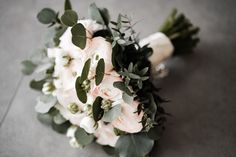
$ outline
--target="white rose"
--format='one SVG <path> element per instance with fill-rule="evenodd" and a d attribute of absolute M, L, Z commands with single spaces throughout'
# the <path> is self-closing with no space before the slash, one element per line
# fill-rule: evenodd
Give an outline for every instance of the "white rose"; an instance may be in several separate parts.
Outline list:
<path fill-rule="evenodd" d="M 94 135 L 98 138 L 97 139 L 96 142 L 102 145 L 108 145 L 114 147 L 119 137 L 120 136 L 116 136 L 113 130 L 115 128 L 110 124 L 105 125 L 103 122 L 100 122 L 98 127 Z"/>
<path fill-rule="evenodd" d="M 114 102 L 122 100 L 122 91 L 118 89 L 113 86 L 113 83 L 117 81 L 122 81 L 122 79 L 118 76 L 111 75 L 107 75 L 105 74 L 103 79 L 101 83 L 97 86 L 94 84 L 93 84 L 91 92 L 91 95 L 95 97 L 99 96 L 103 98 L 104 99 L 114 101 Z"/>
<path fill-rule="evenodd" d="M 87 133 L 91 133 L 90 134 L 95 132 L 96 131 L 95 127 L 95 123 L 94 119 L 88 116 L 84 117 L 81 121 L 79 126 L 84 129 Z"/>
<path fill-rule="evenodd" d="M 145 45 L 149 44 L 149 48 L 150 46 L 153 50 L 153 54 L 149 58 L 153 66 L 154 67 L 155 67 L 168 58 L 171 57 L 172 53 L 173 53 L 174 47 L 171 42 L 169 38 L 164 34 L 160 32 L 157 32 L 141 40 L 139 44 L 140 44 L 141 47 Z"/>
<path fill-rule="evenodd" d="M 130 133 L 136 133 L 141 131 L 143 127 L 141 121 L 143 116 L 143 112 L 141 112 L 138 116 L 138 113 L 134 113 L 138 110 L 137 109 L 139 103 L 135 101 L 132 101 L 134 102 L 130 105 L 131 104 L 122 103 L 121 105 L 122 109 L 121 114 L 117 119 L 112 122 L 112 125 L 120 130 Z"/>
<path fill-rule="evenodd" d="M 47 50 L 48 56 L 50 58 L 55 58 L 55 63 L 53 76 L 57 79 L 54 79 L 54 84 L 57 89 L 62 88 L 63 88 L 66 90 L 68 90 L 74 88 L 74 85 L 77 77 L 82 71 L 83 65 L 87 57 L 86 57 L 85 53 L 81 52 L 78 52 L 74 50 L 68 51 L 58 48 L 51 48 Z"/>
<path fill-rule="evenodd" d="M 82 50 L 81 49 L 73 44 L 72 41 L 71 27 L 69 27 L 60 38 L 60 42 L 59 47 L 60 47 L 65 50 L 68 51 L 74 50 L 78 51 Z M 88 38 L 88 39 L 92 37 L 93 33 L 97 31 L 102 29 L 103 28 L 102 25 L 99 24 L 92 20 L 88 19 L 86 20 L 80 20 L 77 22 L 83 24 L 83 25 L 86 29 L 86 35 Z M 89 41 L 91 40 L 87 40 L 87 43 L 91 42 Z"/>

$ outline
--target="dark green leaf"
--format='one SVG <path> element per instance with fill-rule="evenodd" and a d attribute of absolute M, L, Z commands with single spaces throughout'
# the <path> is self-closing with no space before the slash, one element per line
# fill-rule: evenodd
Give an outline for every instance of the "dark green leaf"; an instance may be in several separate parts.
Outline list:
<path fill-rule="evenodd" d="M 124 135 L 120 136 L 120 137 L 117 142 L 115 147 L 120 156 L 125 157 L 143 157 L 147 155 L 152 149 L 154 144 L 154 141 L 149 138 L 148 137 L 145 133 L 139 133 L 137 134 L 132 134 Z"/>
<path fill-rule="evenodd" d="M 105 68 L 105 63 L 103 58 L 99 60 L 96 68 L 96 73 L 95 80 L 97 87 L 102 81 L 104 76 Z"/>
<path fill-rule="evenodd" d="M 68 129 L 71 125 L 72 124 L 68 121 L 64 122 L 66 123 L 61 124 L 57 124 L 54 122 L 53 121 L 52 126 L 53 130 L 54 130 L 59 133 L 64 134 L 66 133 Z"/>
<path fill-rule="evenodd" d="M 86 30 L 84 26 L 80 23 L 79 23 L 75 25 L 74 25 L 71 30 L 72 36 L 72 43 L 82 49 L 84 49 L 86 45 Z"/>
<path fill-rule="evenodd" d="M 35 90 L 42 91 L 43 85 L 46 81 L 45 80 L 35 81 L 37 80 L 32 80 L 30 83 L 30 87 Z"/>
<path fill-rule="evenodd" d="M 56 12 L 53 10 L 49 8 L 45 8 L 41 10 L 37 15 L 38 20 L 42 23 L 45 24 L 49 24 L 56 21 Z"/>
<path fill-rule="evenodd" d="M 72 6 L 70 0 L 65 0 L 64 6 L 64 10 L 72 10 Z"/>
<path fill-rule="evenodd" d="M 87 101 L 87 96 L 86 92 L 82 89 L 80 79 L 81 81 L 80 77 L 78 77 L 75 84 L 75 88 L 76 90 L 77 96 L 82 103 L 86 103 Z"/>
<path fill-rule="evenodd" d="M 93 141 L 94 137 L 95 136 L 87 134 L 85 130 L 81 128 L 77 128 L 77 129 L 75 133 L 75 137 L 77 141 L 80 145 L 85 146 L 89 144 Z"/>
<path fill-rule="evenodd" d="M 59 124 L 59 125 L 65 123 L 67 121 L 60 113 L 59 111 L 53 118 L 54 123 Z"/>
<path fill-rule="evenodd" d="M 114 82 L 113 85 L 114 87 L 119 89 L 123 91 L 130 96 L 132 96 L 132 94 L 128 87 L 126 86 L 124 82 L 120 81 L 116 81 L 118 82 Z"/>
<path fill-rule="evenodd" d="M 101 108 L 102 102 L 103 99 L 101 97 L 97 97 L 94 102 L 92 108 L 93 113 L 93 117 L 95 121 L 95 122 L 99 121 L 102 117 L 104 113 L 104 110 Z"/>
<path fill-rule="evenodd" d="M 91 59 L 88 59 L 85 63 L 83 68 L 80 81 L 81 81 L 82 84 L 84 80 L 85 81 L 87 78 L 89 73 L 91 61 Z"/>
<path fill-rule="evenodd" d="M 118 155 L 116 151 L 115 152 L 115 148 L 107 145 L 103 146 L 102 145 L 103 150 L 109 155 L 116 155 L 114 156 L 118 157 Z"/>
<path fill-rule="evenodd" d="M 30 60 L 26 60 L 21 63 L 22 65 L 22 73 L 26 75 L 29 75 L 33 73 L 37 66 L 38 65 L 36 65 L 32 62 Z"/>
<path fill-rule="evenodd" d="M 77 24 L 78 18 L 78 16 L 76 12 L 72 10 L 66 10 L 62 16 L 61 19 L 62 23 L 67 26 L 75 26 L 73 25 Z"/>
<path fill-rule="evenodd" d="M 100 8 L 99 11 L 102 17 L 105 24 L 106 25 L 108 25 L 110 21 L 110 16 L 108 10 L 105 8 Z"/>

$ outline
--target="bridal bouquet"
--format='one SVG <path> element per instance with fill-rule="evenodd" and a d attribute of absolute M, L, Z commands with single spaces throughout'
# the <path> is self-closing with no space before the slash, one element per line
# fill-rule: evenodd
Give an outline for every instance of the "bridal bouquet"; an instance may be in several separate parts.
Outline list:
<path fill-rule="evenodd" d="M 160 32 L 155 33 L 144 39 L 139 40 L 137 35 L 133 28 L 134 24 L 128 16 L 120 14 L 115 22 L 111 20 L 107 8 L 98 8 L 94 3 L 89 6 L 89 18 L 82 18 L 72 9 L 70 1 L 66 0 L 64 12 L 62 15 L 52 9 L 48 8 L 43 9 L 38 13 L 37 17 L 40 22 L 50 27 L 50 38 L 43 49 L 32 54 L 30 58 L 22 62 L 23 67 L 22 72 L 28 75 L 34 73 L 35 78 L 30 83 L 30 87 L 41 92 L 41 96 L 37 97 L 37 104 L 35 108 L 38 113 L 38 119 L 42 122 L 50 126 L 59 133 L 65 133 L 70 139 L 71 146 L 76 147 L 84 147 L 94 141 L 103 146 L 107 153 L 123 157 L 144 157 L 148 155 L 152 149 L 155 141 L 158 141 L 164 129 L 164 124 L 168 115 L 161 105 L 167 101 L 158 95 L 159 89 L 153 85 L 153 75 L 162 75 L 165 68 L 162 62 L 174 55 L 178 55 L 190 52 L 194 46 L 195 47 L 199 40 L 197 36 L 199 29 L 193 26 L 189 20 L 182 14 L 177 13 L 175 8 L 161 27 Z"/>

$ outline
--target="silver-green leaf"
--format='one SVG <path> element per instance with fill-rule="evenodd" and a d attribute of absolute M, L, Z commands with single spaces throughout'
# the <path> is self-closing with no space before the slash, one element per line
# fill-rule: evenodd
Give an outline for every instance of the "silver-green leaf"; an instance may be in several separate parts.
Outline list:
<path fill-rule="evenodd" d="M 118 118 L 121 113 L 121 105 L 119 104 L 117 105 L 112 108 L 107 112 L 104 113 L 102 120 L 106 122 L 111 122 L 117 118 Z"/>
<path fill-rule="evenodd" d="M 55 11 L 49 8 L 45 8 L 43 9 L 37 14 L 37 18 L 41 23 L 46 24 L 50 24 L 55 21 L 56 21 L 56 16 L 57 16 Z"/>
<path fill-rule="evenodd" d="M 77 141 L 81 146 L 85 146 L 89 144 L 93 141 L 94 137 L 93 135 L 87 134 L 87 132 L 85 130 L 81 128 L 77 128 L 77 129 L 75 133 L 75 137 Z"/>
<path fill-rule="evenodd" d="M 147 133 L 138 133 L 136 134 L 129 134 L 120 136 L 120 137 L 117 142 L 115 147 L 118 153 L 119 152 L 119 157 L 143 157 L 145 156 L 151 151 L 154 144 L 154 141 L 149 138 L 146 134 Z"/>
<path fill-rule="evenodd" d="M 39 113 L 46 113 L 56 104 L 57 100 L 56 98 L 51 95 L 43 95 L 37 98 L 37 103 L 35 107 L 35 110 Z"/>

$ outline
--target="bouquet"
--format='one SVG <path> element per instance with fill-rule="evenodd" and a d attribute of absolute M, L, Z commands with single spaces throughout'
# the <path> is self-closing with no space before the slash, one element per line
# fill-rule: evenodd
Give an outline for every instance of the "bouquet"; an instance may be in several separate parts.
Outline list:
<path fill-rule="evenodd" d="M 182 14 L 180 14 L 174 9 L 161 28 L 159 32 L 153 34 L 146 38 L 139 40 L 138 35 L 133 28 L 134 24 L 131 19 L 127 15 L 119 14 L 116 21 L 110 20 L 109 11 L 105 8 L 98 8 L 94 2 L 89 7 L 89 19 L 80 18 L 72 8 L 70 1 L 66 0 L 63 14 L 62 15 L 49 8 L 44 8 L 38 13 L 37 17 L 40 22 L 50 27 L 50 38 L 43 49 L 33 53 L 28 60 L 22 62 L 24 74 L 29 75 L 34 72 L 34 78 L 30 83 L 30 87 L 41 92 L 41 94 L 37 99 L 37 103 L 35 108 L 38 113 L 38 119 L 45 124 L 51 126 L 56 131 L 60 133 L 65 133 L 70 139 L 71 146 L 83 148 L 94 141 L 101 145 L 108 154 L 123 157 L 144 157 L 148 155 L 154 146 L 154 142 L 158 141 L 164 129 L 166 119 L 168 115 L 161 104 L 168 101 L 159 96 L 159 89 L 153 85 L 154 75 L 162 76 L 165 69 L 164 61 L 174 55 L 179 55 L 190 52 L 195 47 L 199 40 L 197 36 L 199 28 L 193 26 L 189 20 Z"/>

